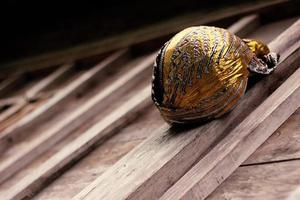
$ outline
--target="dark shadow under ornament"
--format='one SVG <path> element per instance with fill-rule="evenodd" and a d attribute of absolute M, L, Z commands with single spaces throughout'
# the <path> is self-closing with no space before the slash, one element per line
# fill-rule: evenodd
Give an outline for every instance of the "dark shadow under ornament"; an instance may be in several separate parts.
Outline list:
<path fill-rule="evenodd" d="M 152 91 L 152 98 L 165 120 L 169 123 L 181 123 L 205 121 L 219 117 L 233 109 L 244 94 L 248 81 L 249 73 L 269 74 L 275 69 L 279 59 L 279 55 L 271 52 L 267 46 L 258 40 L 246 39 L 241 39 L 233 34 L 222 28 L 203 26 L 186 28 L 177 34 L 161 48 L 157 56 L 153 72 Z"/>

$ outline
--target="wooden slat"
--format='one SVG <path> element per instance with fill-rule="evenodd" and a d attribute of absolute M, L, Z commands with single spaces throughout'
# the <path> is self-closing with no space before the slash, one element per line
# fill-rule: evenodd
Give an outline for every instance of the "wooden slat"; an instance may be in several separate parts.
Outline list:
<path fill-rule="evenodd" d="M 2 182 L 31 162 L 37 157 L 43 153 L 65 137 L 70 134 L 74 131 L 87 120 L 98 113 L 105 108 L 103 101 L 113 97 L 118 97 L 122 92 L 126 91 L 134 84 L 133 79 L 138 76 L 141 76 L 141 74 L 147 72 L 146 70 L 150 68 L 153 64 L 157 52 L 148 56 L 143 62 L 139 64 L 129 71 L 116 81 L 111 84 L 102 91 L 95 95 L 73 112 L 57 123 L 52 127 L 47 130 L 45 130 L 37 140 L 15 154 L 10 156 L 8 159 L 0 163 L 0 183 Z M 139 84 L 136 81 L 135 84 Z"/>
<path fill-rule="evenodd" d="M 256 28 L 259 26 L 260 22 L 259 16 L 256 14 L 252 14 L 254 15 L 250 15 L 243 18 L 228 28 L 231 32 L 236 34 L 237 35 L 242 38 L 249 34 L 250 33 Z"/>
<path fill-rule="evenodd" d="M 2 83 L 1 81 L 0 88 L 0 97 L 4 95 L 8 95 L 6 94 L 9 93 L 15 86 L 16 85 L 21 83 L 24 82 L 24 76 L 20 75 L 20 76 L 15 75 L 17 76 L 14 76 L 10 77 L 5 80 L 4 79 Z"/>
<path fill-rule="evenodd" d="M 256 84 L 244 97 L 234 110 L 225 117 L 203 125 L 197 128 L 192 128 L 186 130 L 168 129 L 168 125 L 162 129 L 165 131 L 159 131 L 143 143 L 128 154 L 81 192 L 73 199 L 105 199 L 157 199 L 181 177 L 187 170 L 191 168 L 196 161 L 216 142 L 237 125 L 260 103 L 265 99 L 291 74 L 299 67 L 295 65 L 299 60 L 299 50 L 295 51 L 295 49 L 299 49 L 299 42 L 300 35 L 298 27 L 300 22 L 298 22 L 273 41 L 270 45 L 274 51 L 282 53 L 282 60 L 275 73 Z M 286 46 L 291 43 L 295 43 L 292 46 Z"/>
<path fill-rule="evenodd" d="M 40 81 L 32 87 L 27 91 L 24 98 L 22 97 L 13 98 L 12 100 L 16 99 L 15 100 L 14 105 L 11 106 L 5 113 L 1 114 L 0 118 L 0 122 L 4 121 L 5 120 L 13 115 L 19 111 L 25 106 L 27 105 L 27 101 L 32 101 L 42 97 L 43 96 L 39 93 L 46 89 L 58 79 L 60 78 L 71 69 L 72 65 L 68 64 L 61 67 L 55 71 L 45 78 Z"/>
<path fill-rule="evenodd" d="M 269 8 L 289 5 L 290 2 L 286 0 L 274 0 L 276 1 L 264 2 L 259 2 L 255 4 L 251 3 L 228 7 L 228 8 L 202 14 L 203 12 L 186 15 L 163 23 L 157 24 L 149 28 L 142 28 L 133 32 L 124 33 L 120 36 L 108 38 L 104 40 L 82 45 L 65 50 L 53 52 L 38 56 L 34 58 L 26 59 L 2 65 L 2 70 L 13 71 L 17 68 L 21 71 L 23 69 L 34 69 L 53 65 L 59 65 L 67 62 L 71 62 L 77 59 L 83 58 L 126 47 L 130 45 L 136 44 L 152 40 L 156 38 L 165 37 L 173 34 L 189 26 L 205 24 L 210 24 L 214 22 L 224 21 L 233 18 L 239 17 L 239 16 L 255 12 L 263 12 L 269 9 Z M 19 66 L 23 67 L 21 70 Z M 280 13 L 276 14 L 280 16 Z"/>
<path fill-rule="evenodd" d="M 300 67 L 295 73 L 256 109 L 232 131 L 214 147 L 179 180 L 159 199 L 163 200 L 170 199 L 174 200 L 179 199 L 204 199 L 222 183 L 227 178 L 265 141 L 271 136 L 273 132 L 293 114 L 300 106 Z"/>
<path fill-rule="evenodd" d="M 300 160 L 290 160 L 292 161 L 281 162 L 277 162 L 266 164 L 260 165 L 256 165 L 244 167 L 240 167 L 213 192 L 206 200 L 221 200 L 225 199 L 240 200 L 251 200 L 255 199 L 260 200 L 299 200 L 299 196 L 293 198 L 289 199 L 288 197 L 294 195 L 292 194 L 298 187 L 298 195 L 299 195 L 300 177 Z"/>
<path fill-rule="evenodd" d="M 11 105 L 11 107 L 7 109 L 4 113 L 1 113 L 0 118 L 0 123 L 2 122 L 13 115 L 25 106 L 28 103 L 25 100 L 21 99 L 15 103 Z"/>
<path fill-rule="evenodd" d="M 42 122 L 46 118 L 51 115 L 55 113 L 61 103 L 65 102 L 73 96 L 82 88 L 95 79 L 104 70 L 111 66 L 121 62 L 127 56 L 128 52 L 127 50 L 120 50 L 107 58 L 97 65 L 83 74 L 70 84 L 62 90 L 58 92 L 55 96 L 42 106 L 31 113 L 3 131 L 0 136 L 0 153 L 4 151 L 7 147 L 17 139 L 22 137 L 25 132 L 29 128 Z"/>
<path fill-rule="evenodd" d="M 96 143 L 103 138 L 103 140 L 111 135 L 115 129 L 126 124 L 130 120 L 131 120 L 135 113 L 142 108 L 149 105 L 151 101 L 149 97 L 150 87 L 147 86 L 139 92 L 133 97 L 109 114 L 103 119 L 94 125 L 84 133 L 77 138 L 35 170 L 33 173 L 29 174 L 6 192 L 7 193 L 2 194 L 2 199 L 22 199 L 30 195 L 44 184 L 48 177 L 52 176 L 55 173 L 60 170 L 69 163 L 77 159 Z"/>
<path fill-rule="evenodd" d="M 37 99 L 39 94 L 46 89 L 57 80 L 59 79 L 67 73 L 69 72 L 73 65 L 74 64 L 65 64 L 49 75 L 45 78 L 43 79 L 28 90 L 25 95 L 26 97 L 29 101 Z"/>
<path fill-rule="evenodd" d="M 243 166 L 262 164 L 273 162 L 289 160 L 300 159 L 300 108 L 273 134 L 273 135 L 245 161 L 242 165 Z"/>

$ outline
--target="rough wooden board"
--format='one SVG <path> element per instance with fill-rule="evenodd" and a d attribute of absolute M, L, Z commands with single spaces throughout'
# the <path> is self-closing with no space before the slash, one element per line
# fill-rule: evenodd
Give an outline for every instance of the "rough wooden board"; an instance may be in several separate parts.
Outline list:
<path fill-rule="evenodd" d="M 133 123 L 120 130 L 118 133 L 95 149 L 91 153 L 87 155 L 75 165 L 59 177 L 52 183 L 33 198 L 35 199 L 70 199 L 98 177 L 98 176 L 115 163 L 132 149 L 143 141 L 152 134 L 152 131 L 164 123 L 159 113 L 155 107 L 151 106 L 149 109 L 145 109 Z"/>
<path fill-rule="evenodd" d="M 283 61 L 290 54 L 290 58 L 280 64 L 277 72 L 258 83 L 255 87 L 248 92 L 237 108 L 228 115 L 222 119 L 213 121 L 198 128 L 187 131 L 183 134 L 178 133 L 174 135 L 174 130 L 164 131 L 160 131 L 132 151 L 108 170 L 95 181 L 78 194 L 74 199 L 82 199 L 95 198 L 95 193 L 98 198 L 102 199 L 145 198 L 155 198 L 160 197 L 162 193 L 184 174 L 193 164 L 218 138 L 222 136 L 223 131 L 228 131 L 236 125 L 260 102 L 279 86 L 282 81 L 288 76 L 287 70 L 297 69 L 293 64 L 299 56 L 299 52 L 294 50 L 300 47 L 298 43 L 292 45 L 287 48 L 283 44 L 289 44 L 289 39 L 292 41 L 299 41 L 299 34 L 295 34 L 295 29 L 298 29 L 296 24 L 291 31 L 287 31 L 270 45 L 276 52 L 281 52 Z M 169 128 L 165 126 L 164 130 Z"/>
<path fill-rule="evenodd" d="M 300 109 L 298 109 L 273 135 L 244 162 L 243 165 L 263 164 L 264 163 L 279 161 L 291 160 L 296 159 L 300 159 Z"/>
<path fill-rule="evenodd" d="M 62 102 L 65 102 L 74 96 L 76 92 L 85 86 L 99 75 L 104 70 L 110 66 L 120 62 L 120 61 L 124 59 L 124 55 L 128 54 L 126 50 L 121 50 L 110 56 L 104 60 L 98 65 L 83 74 L 73 82 L 48 101 L 48 102 L 38 109 L 28 115 L 24 118 L 19 121 L 12 126 L 11 126 L 1 133 L 0 138 L 0 153 L 2 152 L 17 139 L 22 138 L 23 134 L 30 128 L 35 125 L 39 124 L 48 117 L 55 113 Z"/>
<path fill-rule="evenodd" d="M 120 106 L 127 101 L 133 96 L 137 93 L 137 91 L 148 85 L 150 81 L 151 77 L 151 72 L 149 69 L 149 73 L 146 78 L 142 76 L 140 77 L 141 81 L 139 85 L 135 85 L 127 91 L 126 91 L 115 99 L 110 99 L 110 101 L 104 102 L 105 108 L 97 115 L 83 124 L 70 135 L 58 143 L 26 167 L 21 170 L 12 177 L 3 183 L 0 187 L 0 196 L 15 185 L 26 176 L 30 176 L 30 174 L 35 174 L 37 168 L 38 168 L 57 153 L 60 151 L 70 143 L 71 143 L 83 133 L 91 127 L 100 121 L 108 115 L 116 108 Z M 127 73 L 128 69 L 139 63 L 132 60 L 122 71 L 125 73 L 118 73 L 114 75 L 118 76 L 116 78 L 121 76 Z M 46 184 L 47 184 L 51 181 L 58 175 L 59 175 L 70 166 L 69 165 L 61 171 L 57 173 L 53 174 L 55 176 L 48 176 Z M 104 82 L 110 83 L 116 81 L 110 78 Z M 98 86 L 95 88 L 95 92 L 101 90 L 101 87 Z M 22 151 L 22 147 L 18 146 L 16 150 Z M 89 96 L 85 96 L 83 102 L 90 97 Z M 90 180 L 94 177 L 87 177 L 86 176 L 87 180 Z M 51 124 L 43 128 L 47 129 L 51 126 Z M 108 86 L 105 83 L 103 87 Z M 28 141 L 24 144 L 27 146 Z M 118 142 L 123 145 L 122 141 Z M 102 164 L 101 159 L 98 160 Z M 81 186 L 79 184 L 76 188 Z M 138 59 L 137 61 L 143 61 Z M 93 170 L 97 172 L 97 169 Z M 65 189 L 64 192 L 68 192 Z M 53 122 L 55 125 L 56 121 Z M 12 154 L 15 152 L 11 152 Z M 57 120 L 60 121 L 60 119 Z"/>
<path fill-rule="evenodd" d="M 28 145 L 21 151 L 17 154 L 11 155 L 9 159 L 6 160 L 0 164 L 0 183 L 5 180 L 50 148 L 65 137 L 70 134 L 74 131 L 82 124 L 94 115 L 95 115 L 104 109 L 105 104 L 102 104 L 106 98 L 110 98 L 110 96 L 119 96 L 121 92 L 128 89 L 134 82 L 135 77 L 142 76 L 141 74 L 147 72 L 146 70 L 150 68 L 153 64 L 153 61 L 155 58 L 156 53 L 150 55 L 141 63 L 133 68 L 117 80 L 97 94 L 91 98 L 79 107 L 73 111 L 67 116 L 59 121 L 51 127 L 44 131 L 39 138 L 33 141 L 36 141 Z M 134 83 L 138 85 L 138 82 Z"/>
<path fill-rule="evenodd" d="M 147 86 L 136 94 L 134 97 L 115 110 L 89 129 L 79 137 L 63 149 L 48 160 L 32 174 L 30 174 L 23 179 L 19 181 L 16 185 L 2 195 L 4 199 L 20 199 L 24 198 L 41 187 L 45 180 L 45 177 L 52 175 L 63 167 L 79 157 L 83 154 L 100 140 L 109 137 L 115 129 L 125 124 L 132 119 L 134 113 L 143 107 L 150 104 L 150 100 L 148 95 L 150 91 L 150 87 Z"/>
<path fill-rule="evenodd" d="M 260 200 L 288 200 L 287 198 L 290 193 L 300 185 L 300 167 L 299 169 L 300 163 L 298 159 L 293 161 L 281 162 L 250 166 L 240 167 L 211 194 L 206 200 L 221 200 L 225 199 L 244 200 L 251 200 L 255 199 Z"/>
<path fill-rule="evenodd" d="M 83 188 L 93 181 L 94 179 L 100 175 L 108 168 L 127 153 L 129 151 L 141 142 L 141 140 L 136 140 L 132 141 L 126 142 L 105 143 L 100 146 L 95 150 L 87 157 L 77 165 L 72 168 L 62 175 L 61 177 L 35 197 L 32 199 L 39 199 L 43 200 L 50 199 L 48 200 L 59 199 L 71 199 L 75 195 Z"/>
<path fill-rule="evenodd" d="M 211 193 L 255 151 L 259 146 L 271 136 L 273 132 L 297 110 L 300 106 L 300 68 L 287 80 L 271 95 L 239 124 L 235 129 L 230 132 L 221 140 L 200 160 L 163 195 L 160 199 L 164 200 L 171 199 L 173 200 L 178 199 L 204 199 Z"/>
<path fill-rule="evenodd" d="M 125 33 L 120 37 L 107 38 L 106 40 L 83 45 L 59 52 L 50 53 L 38 56 L 38 57 L 5 64 L 2 67 L 8 70 L 15 69 L 19 66 L 26 68 L 36 68 L 45 66 L 58 65 L 67 62 L 71 62 L 77 59 L 86 57 L 108 51 L 117 49 L 156 38 L 160 36 L 168 35 L 176 32 L 188 26 L 204 24 L 210 23 L 224 19 L 240 16 L 244 14 L 248 14 L 252 12 L 264 11 L 271 7 L 289 4 L 289 2 L 285 0 L 277 0 L 269 2 L 260 2 L 256 4 L 248 3 L 248 4 L 231 7 L 222 10 L 204 14 L 202 12 L 180 17 L 164 23 L 158 24 L 155 26 L 148 28 L 143 28 L 134 32 Z"/>

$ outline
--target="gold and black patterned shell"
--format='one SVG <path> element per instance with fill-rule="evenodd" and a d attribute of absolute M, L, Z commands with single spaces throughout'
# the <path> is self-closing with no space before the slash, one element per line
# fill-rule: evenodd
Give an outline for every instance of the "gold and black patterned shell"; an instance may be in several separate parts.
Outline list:
<path fill-rule="evenodd" d="M 152 98 L 165 120 L 170 123 L 181 123 L 198 121 L 216 118 L 231 110 L 237 103 L 244 94 L 246 87 L 249 73 L 247 69 L 248 64 L 255 55 L 243 40 L 224 29 L 214 27 L 202 26 L 197 27 L 190 27 L 178 33 L 162 47 L 156 59 L 156 64 L 154 67 L 152 89 Z"/>

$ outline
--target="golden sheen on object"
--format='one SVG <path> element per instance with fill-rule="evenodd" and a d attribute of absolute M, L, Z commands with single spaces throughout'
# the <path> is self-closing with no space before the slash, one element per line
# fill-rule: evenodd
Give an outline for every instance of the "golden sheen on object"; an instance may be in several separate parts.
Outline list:
<path fill-rule="evenodd" d="M 246 89 L 249 72 L 268 74 L 272 72 L 275 68 L 279 57 L 275 54 L 270 52 L 267 46 L 256 40 L 245 39 L 243 40 L 224 29 L 215 27 L 201 26 L 188 28 L 175 35 L 172 39 L 165 43 L 159 52 L 154 65 L 152 87 L 152 99 L 161 113 L 162 117 L 169 123 L 183 123 L 207 120 L 219 117 L 231 110 L 238 102 L 244 94 Z"/>

